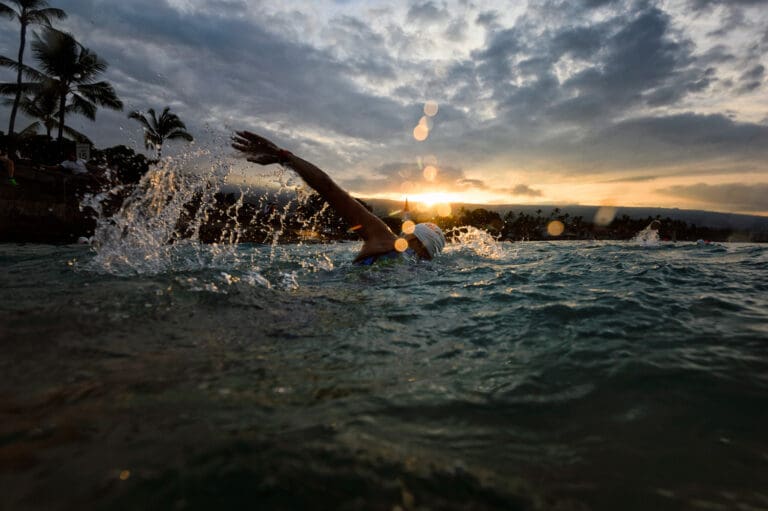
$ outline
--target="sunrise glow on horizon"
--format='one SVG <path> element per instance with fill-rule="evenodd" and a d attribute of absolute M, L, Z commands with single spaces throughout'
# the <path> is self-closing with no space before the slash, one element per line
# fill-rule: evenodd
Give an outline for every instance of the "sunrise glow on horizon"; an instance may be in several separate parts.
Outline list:
<path fill-rule="evenodd" d="M 446 0 L 345 2 L 318 0 L 289 3 L 184 1 L 116 3 L 106 10 L 97 0 L 57 2 L 70 14 L 60 27 L 81 35 L 82 43 L 110 63 L 105 75 L 129 110 L 169 104 L 185 122 L 198 147 L 243 175 L 227 182 L 247 184 L 275 175 L 226 153 L 233 130 L 253 130 L 323 169 L 342 187 L 360 198 L 421 197 L 423 203 L 615 205 L 694 209 L 768 216 L 768 11 L 762 1 L 691 0 L 520 2 Z M 125 113 L 101 109 L 95 121 L 72 115 L 72 127 L 88 135 L 99 148 L 125 144 L 144 152 L 140 127 L 128 121 Z M 18 33 L 0 31 L 1 53 L 9 55 L 18 44 Z M 13 70 L 0 67 L 0 81 L 15 81 Z M 8 106 L 0 104 L 0 118 L 8 115 Z M 19 125 L 32 122 L 20 114 Z M 168 146 L 169 156 L 180 146 Z"/>

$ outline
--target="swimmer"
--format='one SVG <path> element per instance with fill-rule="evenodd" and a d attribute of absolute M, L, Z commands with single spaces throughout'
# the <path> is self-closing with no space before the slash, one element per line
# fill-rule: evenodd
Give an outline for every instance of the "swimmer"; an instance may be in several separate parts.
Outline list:
<path fill-rule="evenodd" d="M 418 223 L 413 233 L 396 236 L 382 220 L 367 209 L 338 185 L 321 169 L 264 138 L 248 131 L 239 131 L 233 138 L 232 147 L 246 154 L 247 160 L 261 165 L 278 164 L 291 168 L 312 188 L 351 226 L 359 226 L 354 230 L 363 238 L 363 246 L 354 260 L 355 264 L 369 265 L 379 260 L 400 257 L 400 252 L 394 246 L 399 237 L 405 239 L 409 250 L 421 259 L 432 260 L 445 246 L 445 237 L 439 227 L 431 223 Z"/>

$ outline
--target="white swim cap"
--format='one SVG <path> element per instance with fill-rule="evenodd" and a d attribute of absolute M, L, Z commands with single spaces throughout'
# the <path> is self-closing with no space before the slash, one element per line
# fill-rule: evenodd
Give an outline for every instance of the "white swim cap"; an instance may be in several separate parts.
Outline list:
<path fill-rule="evenodd" d="M 446 243 L 445 237 L 441 229 L 434 223 L 425 222 L 423 223 L 416 224 L 414 234 L 424 246 L 432 258 L 443 249 Z"/>

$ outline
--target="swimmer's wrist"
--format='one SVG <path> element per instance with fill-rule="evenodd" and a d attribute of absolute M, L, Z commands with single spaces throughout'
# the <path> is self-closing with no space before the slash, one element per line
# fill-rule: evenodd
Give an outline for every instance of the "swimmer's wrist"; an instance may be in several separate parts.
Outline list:
<path fill-rule="evenodd" d="M 277 151 L 277 155 L 279 159 L 279 163 L 282 164 L 286 164 L 291 162 L 294 156 L 291 152 L 284 149 L 280 149 Z"/>

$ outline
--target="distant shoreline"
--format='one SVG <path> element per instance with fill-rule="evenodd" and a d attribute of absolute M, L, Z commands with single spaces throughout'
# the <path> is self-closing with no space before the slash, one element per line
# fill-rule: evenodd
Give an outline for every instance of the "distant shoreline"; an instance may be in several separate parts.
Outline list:
<path fill-rule="evenodd" d="M 651 219 L 661 219 L 660 238 L 671 241 L 695 241 L 700 239 L 718 242 L 768 242 L 768 217 L 691 210 L 613 207 L 608 222 L 598 225 L 593 221 L 600 206 L 489 205 L 453 204 L 451 216 L 439 217 L 413 212 L 414 221 L 434 221 L 446 231 L 456 227 L 469 226 L 484 230 L 499 241 L 595 241 L 628 240 L 648 225 Z M 281 209 L 280 218 L 266 212 L 263 205 L 273 199 L 281 203 L 283 198 L 278 196 L 251 197 L 238 205 L 239 194 L 218 192 L 210 203 L 190 202 L 180 215 L 174 236 L 167 242 L 194 237 L 204 243 L 228 242 L 265 244 L 280 243 L 321 243 L 359 239 L 334 213 L 323 206 L 322 200 L 293 205 L 291 211 Z M 81 210 L 79 197 L 84 193 L 83 181 L 74 176 L 21 164 L 17 168 L 18 186 L 0 186 L 0 242 L 66 244 L 93 236 L 97 221 L 88 209 Z M 390 215 L 402 206 L 400 202 L 373 199 L 362 202 L 386 222 L 395 233 L 400 232 L 400 215 Z M 198 228 L 190 229 L 190 222 L 201 208 L 207 210 L 206 219 Z M 111 204 L 109 210 L 118 212 L 123 196 Z M 236 220 L 229 213 L 235 206 L 238 212 Z M 549 228 L 554 222 L 561 225 L 553 231 Z"/>

